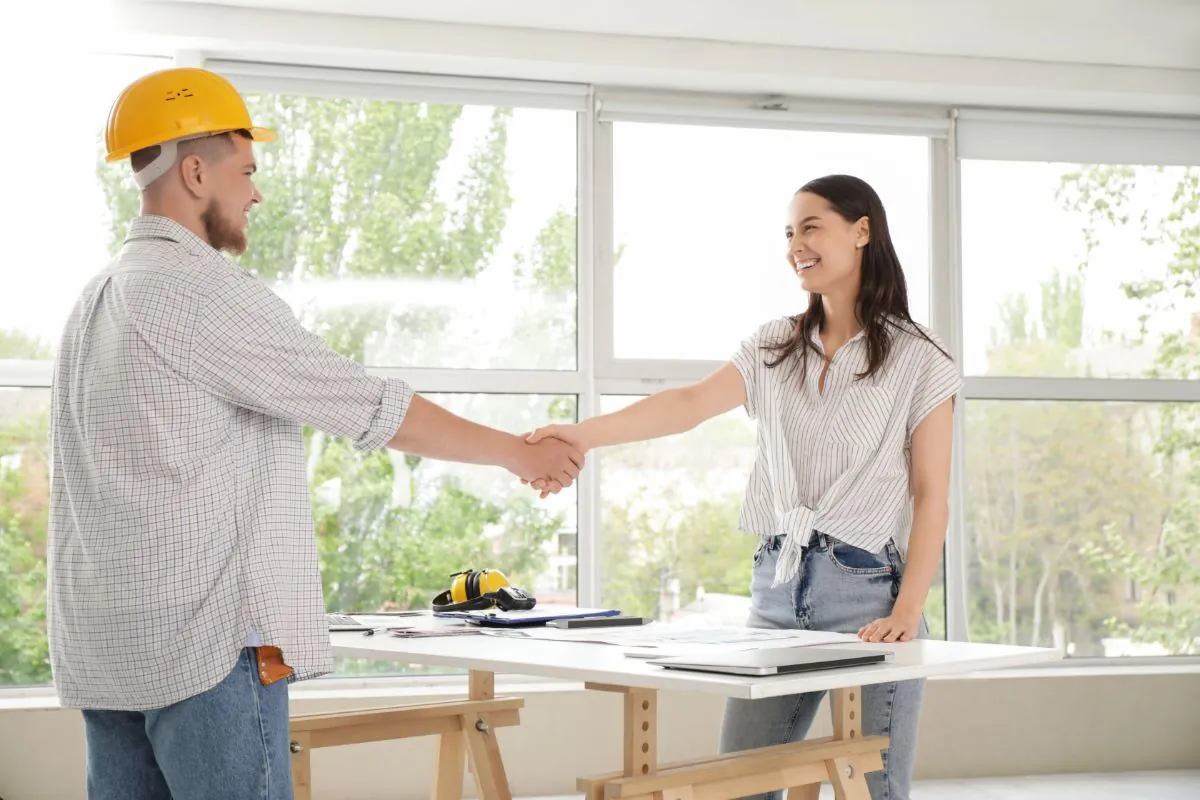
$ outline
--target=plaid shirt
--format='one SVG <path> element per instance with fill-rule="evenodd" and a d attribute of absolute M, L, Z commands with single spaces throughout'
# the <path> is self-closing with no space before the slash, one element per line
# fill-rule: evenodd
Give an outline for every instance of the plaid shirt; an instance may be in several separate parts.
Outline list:
<path fill-rule="evenodd" d="M 47 624 L 55 683 L 64 707 L 130 710 L 159 708 L 206 691 L 225 678 L 251 634 L 281 649 L 296 681 L 328 673 L 332 665 L 306 475 L 301 424 L 352 440 L 361 451 L 385 446 L 405 417 L 413 392 L 405 382 L 375 378 L 304 329 L 281 298 L 185 228 L 163 217 L 140 217 L 133 222 L 119 257 L 85 287 L 66 324 L 55 368 L 51 414 L 52 455 Z"/>

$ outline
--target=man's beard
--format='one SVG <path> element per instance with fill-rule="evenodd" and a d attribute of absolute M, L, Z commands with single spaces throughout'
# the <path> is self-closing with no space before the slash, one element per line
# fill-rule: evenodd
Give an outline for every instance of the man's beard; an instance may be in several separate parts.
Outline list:
<path fill-rule="evenodd" d="M 208 242 L 215 249 L 219 251 L 225 251 L 235 256 L 243 253 L 248 245 L 247 237 L 243 229 L 239 229 L 220 213 L 217 203 L 213 199 L 202 214 L 201 219 Z"/>

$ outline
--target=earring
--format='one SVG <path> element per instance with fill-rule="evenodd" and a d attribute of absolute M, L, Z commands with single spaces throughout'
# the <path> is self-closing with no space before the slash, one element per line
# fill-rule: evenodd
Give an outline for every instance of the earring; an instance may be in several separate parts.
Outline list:
<path fill-rule="evenodd" d="M 856 248 L 860 249 L 863 248 L 865 243 L 861 242 L 857 242 L 859 243 L 856 243 Z"/>

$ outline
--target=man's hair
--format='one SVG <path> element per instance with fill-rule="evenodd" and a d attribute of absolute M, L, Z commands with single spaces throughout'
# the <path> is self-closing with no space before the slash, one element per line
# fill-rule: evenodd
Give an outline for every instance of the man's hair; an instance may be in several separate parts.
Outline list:
<path fill-rule="evenodd" d="M 235 151 L 233 138 L 235 134 L 248 140 L 252 138 L 247 130 L 236 130 L 195 139 L 186 140 L 178 143 L 177 148 L 176 164 L 190 154 L 198 154 L 203 160 L 217 163 L 230 155 Z M 131 165 L 134 172 L 139 172 L 151 163 L 160 153 L 162 147 L 156 145 L 133 152 L 130 157 Z"/>

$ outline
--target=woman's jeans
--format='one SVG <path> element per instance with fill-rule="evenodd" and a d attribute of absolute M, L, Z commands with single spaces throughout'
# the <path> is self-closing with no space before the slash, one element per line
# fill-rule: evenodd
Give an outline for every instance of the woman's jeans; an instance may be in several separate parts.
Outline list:
<path fill-rule="evenodd" d="M 892 542 L 879 554 L 856 548 L 821 534 L 815 534 L 804 552 L 801 574 L 790 582 L 772 588 L 781 539 L 777 536 L 764 539 L 754 557 L 749 627 L 786 628 L 854 633 L 866 624 L 890 614 L 899 590 L 903 564 Z M 883 754 L 883 770 L 865 774 L 873 800 L 909 800 L 919 714 L 925 680 L 909 680 L 862 687 L 862 734 L 890 736 L 890 746 Z M 720 751 L 724 753 L 787 743 L 805 738 L 825 692 L 750 700 L 734 699 L 727 701 L 720 739 Z M 782 800 L 782 791 L 756 796 L 767 800 Z M 923 616 L 917 633 L 922 639 L 928 635 Z"/>

